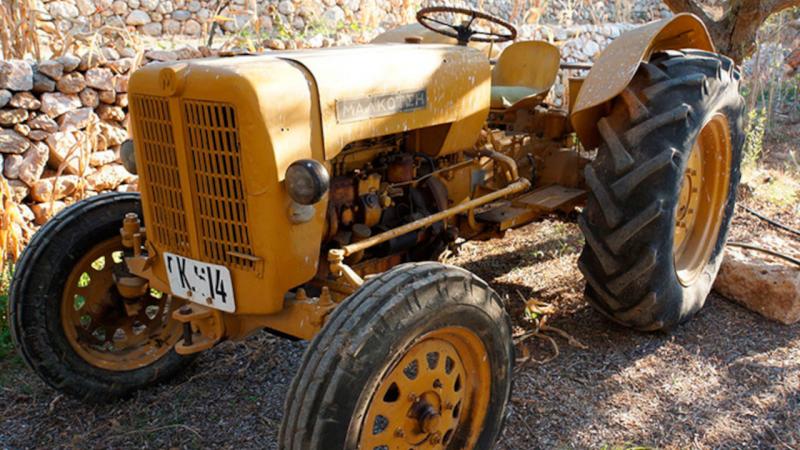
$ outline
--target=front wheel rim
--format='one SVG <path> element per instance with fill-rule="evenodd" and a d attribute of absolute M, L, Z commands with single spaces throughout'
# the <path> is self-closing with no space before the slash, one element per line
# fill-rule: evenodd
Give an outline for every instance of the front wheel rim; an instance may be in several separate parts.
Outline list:
<path fill-rule="evenodd" d="M 92 366 L 113 371 L 130 371 L 150 365 L 165 356 L 180 338 L 181 329 L 178 323 L 171 319 L 172 312 L 179 306 L 172 296 L 152 290 L 136 301 L 138 305 L 138 313 L 131 315 L 126 312 L 122 297 L 118 294 L 112 277 L 114 266 L 122 264 L 123 247 L 119 236 L 95 245 L 77 262 L 70 273 L 63 292 L 60 311 L 63 330 L 69 344 L 80 357 Z"/>
<path fill-rule="evenodd" d="M 366 413 L 360 425 L 359 448 L 366 450 L 404 448 L 443 449 L 456 442 L 463 444 L 463 448 L 473 448 L 481 433 L 489 405 L 491 387 L 490 366 L 486 349 L 480 338 L 471 331 L 462 327 L 447 327 L 427 333 L 414 341 L 406 348 L 399 360 L 386 372 L 369 397 Z"/>
<path fill-rule="evenodd" d="M 706 266 L 716 245 L 725 215 L 725 207 L 728 200 L 732 155 L 732 147 L 728 120 L 723 114 L 716 114 L 701 130 L 691 150 L 683 176 L 678 204 L 675 213 L 675 223 L 673 237 L 673 258 L 676 275 L 682 286 L 690 286 L 696 281 Z"/>

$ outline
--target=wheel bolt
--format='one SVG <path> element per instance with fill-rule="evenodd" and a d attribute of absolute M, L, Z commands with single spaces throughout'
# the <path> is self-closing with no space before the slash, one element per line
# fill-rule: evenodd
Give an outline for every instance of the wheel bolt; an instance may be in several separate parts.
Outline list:
<path fill-rule="evenodd" d="M 454 406 L 451 402 L 447 402 L 444 406 L 445 410 L 451 410 L 455 407 Z"/>
<path fill-rule="evenodd" d="M 440 443 L 441 439 L 440 434 L 437 432 L 432 435 L 431 436 L 429 440 L 432 445 L 436 445 Z"/>
<path fill-rule="evenodd" d="M 395 437 L 401 438 L 404 437 L 404 432 L 401 428 L 397 428 L 394 433 Z"/>
<path fill-rule="evenodd" d="M 408 400 L 415 403 L 418 401 L 418 397 L 415 394 L 411 393 L 408 396 Z"/>

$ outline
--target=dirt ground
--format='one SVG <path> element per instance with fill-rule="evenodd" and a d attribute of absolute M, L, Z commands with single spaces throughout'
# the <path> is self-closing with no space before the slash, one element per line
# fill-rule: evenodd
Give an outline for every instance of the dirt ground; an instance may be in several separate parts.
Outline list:
<path fill-rule="evenodd" d="M 460 255 L 448 261 L 465 267 L 487 280 L 507 299 L 519 334 L 532 327 L 521 315 L 523 300 L 535 298 L 556 307 L 548 322 L 579 341 L 571 346 L 565 338 L 551 333 L 560 351 L 554 358 L 549 341 L 532 338 L 519 343 L 514 389 L 500 449 L 657 447 L 662 448 L 800 448 L 800 324 L 782 327 L 713 294 L 695 319 L 669 333 L 637 333 L 602 319 L 582 298 L 583 280 L 575 265 L 583 241 L 575 225 L 552 219 L 509 232 L 505 240 L 463 244 Z M 0 448 L 276 448 L 276 435 L 283 412 L 284 396 L 304 350 L 303 342 L 291 342 L 263 333 L 239 343 L 228 342 L 200 356 L 187 372 L 166 384 L 140 392 L 130 399 L 107 405 L 87 405 L 62 396 L 45 386 L 16 357 L 0 362 Z M 770 233 L 799 241 L 740 211 L 734 221 L 733 237 L 739 241 Z M 749 203 L 800 229 L 800 217 L 796 200 L 784 206 Z"/>

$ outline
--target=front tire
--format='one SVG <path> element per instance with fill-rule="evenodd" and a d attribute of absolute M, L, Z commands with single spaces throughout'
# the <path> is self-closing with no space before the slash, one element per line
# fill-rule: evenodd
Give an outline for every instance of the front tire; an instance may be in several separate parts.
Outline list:
<path fill-rule="evenodd" d="M 501 431 L 510 394 L 513 356 L 510 321 L 497 294 L 484 282 L 463 269 L 436 263 L 402 264 L 369 281 L 337 308 L 323 329 L 312 341 L 287 396 L 279 440 L 280 448 L 287 450 L 422 448 L 437 449 L 492 448 Z"/>
<path fill-rule="evenodd" d="M 110 401 L 157 382 L 167 379 L 181 371 L 193 359 L 176 354 L 173 347 L 181 335 L 180 325 L 171 319 L 171 312 L 180 305 L 169 296 L 151 291 L 141 298 L 138 313 L 127 313 L 113 282 L 112 273 L 121 263 L 122 248 L 119 230 L 126 213 L 135 212 L 141 217 L 141 206 L 138 194 L 111 193 L 84 200 L 62 211 L 41 228 L 28 245 L 19 261 L 11 285 L 8 305 L 12 339 L 19 353 L 30 367 L 51 387 L 80 399 L 95 402 Z"/>
<path fill-rule="evenodd" d="M 721 264 L 723 250 L 734 209 L 744 135 L 742 129 L 744 102 L 738 91 L 740 76 L 730 58 L 698 50 L 660 52 L 641 66 L 628 88 L 615 99 L 609 114 L 597 123 L 603 141 L 596 159 L 584 171 L 591 194 L 578 223 L 587 241 L 579 260 L 579 267 L 587 280 L 586 297 L 602 313 L 616 322 L 642 330 L 666 329 L 689 319 L 703 306 Z"/>

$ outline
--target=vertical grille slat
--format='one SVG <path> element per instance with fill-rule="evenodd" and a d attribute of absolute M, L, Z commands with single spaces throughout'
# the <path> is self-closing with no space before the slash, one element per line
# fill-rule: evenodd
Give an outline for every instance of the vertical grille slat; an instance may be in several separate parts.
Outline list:
<path fill-rule="evenodd" d="M 172 119 L 169 112 L 167 99 L 147 96 L 133 96 L 132 100 L 136 125 L 140 131 L 141 141 L 136 144 L 141 146 L 143 158 L 142 163 L 147 192 L 150 202 L 150 217 L 154 218 L 147 226 L 149 237 L 159 244 L 176 253 L 188 253 L 189 247 L 187 225 L 182 195 L 175 143 L 172 128 Z"/>
<path fill-rule="evenodd" d="M 194 186 L 196 191 L 195 200 L 196 219 L 200 233 L 203 257 L 210 262 L 234 266 L 247 270 L 255 270 L 253 260 L 230 254 L 232 253 L 254 256 L 247 223 L 247 210 L 241 176 L 240 144 L 235 118 L 235 110 L 232 105 L 184 99 L 182 106 L 189 158 Z"/>
<path fill-rule="evenodd" d="M 240 145 L 235 108 L 228 104 L 184 99 L 180 101 L 181 118 L 171 117 L 169 99 L 155 96 L 131 95 L 133 119 L 138 130 L 142 154 L 143 177 L 150 201 L 149 210 L 148 237 L 166 250 L 191 257 L 188 225 L 196 227 L 199 243 L 199 256 L 206 261 L 250 271 L 256 270 L 254 253 L 248 227 L 247 207 L 244 193 L 240 155 Z M 192 186 L 181 186 L 180 168 L 178 164 L 178 152 L 184 152 L 189 166 L 187 170 Z M 181 120 L 185 148 L 178 148 L 174 134 L 177 128 L 173 120 Z M 193 189 L 192 215 L 186 210 L 183 188 Z"/>

